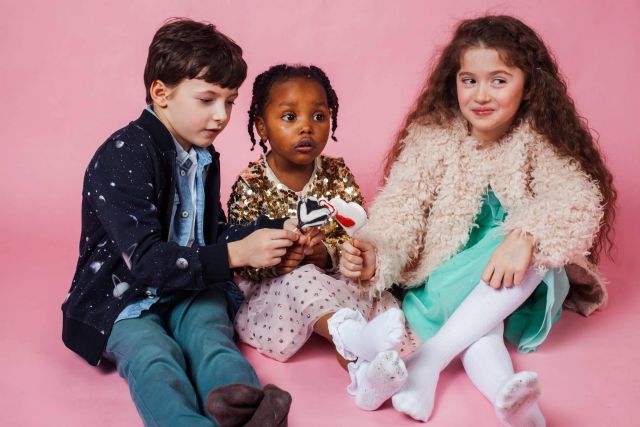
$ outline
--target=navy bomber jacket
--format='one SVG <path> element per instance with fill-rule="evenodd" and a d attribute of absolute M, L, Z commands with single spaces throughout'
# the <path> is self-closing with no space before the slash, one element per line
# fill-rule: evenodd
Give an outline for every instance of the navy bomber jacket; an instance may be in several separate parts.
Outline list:
<path fill-rule="evenodd" d="M 70 291 L 62 306 L 63 316 L 62 338 L 66 345 L 93 365 L 98 365 L 115 320 L 124 307 L 145 296 L 149 287 L 155 288 L 159 296 L 186 290 L 198 290 L 213 286 L 220 286 L 237 298 L 237 288 L 229 286 L 233 276 L 228 264 L 227 242 L 241 239 L 260 228 L 282 228 L 285 219 L 274 220 L 263 217 L 245 227 L 228 225 L 220 203 L 220 179 L 219 154 L 210 146 L 213 161 L 206 176 L 204 226 L 205 246 L 184 247 L 168 240 L 168 236 L 175 194 L 176 152 L 172 137 L 163 124 L 147 110 L 139 118 L 113 134 L 96 152 L 85 172 L 82 200 L 82 225 L 77 266 Z"/>

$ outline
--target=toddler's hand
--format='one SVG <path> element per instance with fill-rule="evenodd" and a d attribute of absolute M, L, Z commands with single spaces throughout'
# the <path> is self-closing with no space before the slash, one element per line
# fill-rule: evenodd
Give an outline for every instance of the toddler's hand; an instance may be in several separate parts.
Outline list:
<path fill-rule="evenodd" d="M 347 241 L 342 244 L 342 254 L 340 260 L 340 272 L 346 277 L 353 280 L 359 279 L 362 280 L 368 280 L 374 275 L 376 262 L 375 247 L 371 244 L 367 242 L 358 240 Z"/>
<path fill-rule="evenodd" d="M 300 265 L 305 256 L 305 249 L 307 241 L 307 237 L 304 235 L 299 235 L 298 241 L 291 246 L 286 250 L 286 254 L 283 256 L 281 261 L 276 267 L 276 272 L 280 275 L 286 274 L 292 271 Z"/>
<path fill-rule="evenodd" d="M 310 247 L 312 253 L 305 256 L 304 260 L 305 264 L 313 264 L 317 266 L 322 269 L 327 269 L 330 263 L 330 259 L 327 248 L 320 238 L 316 244 Z M 323 232 L 322 234 L 323 238 L 324 236 Z"/>
<path fill-rule="evenodd" d="M 324 232 L 318 227 L 303 227 L 302 232 L 306 238 L 307 243 L 305 246 L 305 255 L 311 256 L 315 253 L 313 248 L 319 244 L 324 240 L 325 236 Z"/>
<path fill-rule="evenodd" d="M 523 278 L 531 263 L 534 245 L 534 241 L 532 237 L 526 233 L 518 231 L 512 231 L 507 236 L 503 242 L 497 247 L 482 274 L 482 280 L 494 288 L 499 289 L 502 285 L 508 288 L 522 283 Z"/>
<path fill-rule="evenodd" d="M 283 229 L 260 229 L 252 233 L 240 241 L 232 242 L 227 245 L 229 256 L 229 266 L 232 268 L 246 266 L 257 268 L 271 267 L 279 264 L 289 248 L 299 239 L 299 235 L 292 231 Z"/>

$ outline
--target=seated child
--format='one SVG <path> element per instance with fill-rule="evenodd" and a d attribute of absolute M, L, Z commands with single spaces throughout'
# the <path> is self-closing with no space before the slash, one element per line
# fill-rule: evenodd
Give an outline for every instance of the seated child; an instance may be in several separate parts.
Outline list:
<path fill-rule="evenodd" d="M 255 372 L 235 345 L 232 319 L 243 298 L 233 281 L 232 269 L 243 266 L 270 267 L 279 263 L 286 250 L 299 238 L 295 232 L 282 229 L 285 220 L 259 217 L 244 226 L 228 226 L 219 199 L 220 173 L 219 155 L 211 145 L 227 124 L 238 89 L 247 75 L 241 48 L 211 25 L 177 18 L 159 28 L 149 48 L 144 75 L 147 107 L 139 118 L 117 131 L 99 148 L 86 169 L 82 198 L 82 225 L 79 260 L 71 288 L 63 305 L 63 342 L 94 366 L 104 358 L 114 361 L 121 376 L 125 378 L 145 426 L 219 426 L 204 410 L 208 408 L 222 425 L 263 425 L 264 420 L 276 420 L 275 425 L 285 425 L 291 396 L 271 385 L 262 390 Z"/>
<path fill-rule="evenodd" d="M 305 235 L 289 250 L 282 263 L 274 268 L 240 269 L 241 278 L 238 282 L 247 299 L 240 309 L 235 324 L 241 340 L 253 346 L 261 353 L 280 361 L 286 361 L 299 350 L 314 332 L 337 345 L 336 350 L 349 361 L 348 368 L 352 381 L 348 389 L 356 398 L 356 403 L 360 408 L 370 410 L 378 408 L 406 380 L 405 368 L 395 349 L 404 333 L 404 319 L 396 301 L 389 292 L 382 292 L 379 298 L 372 300 L 362 293 L 358 285 L 335 274 L 339 264 L 339 246 L 348 236 L 333 219 L 323 229 L 321 233 Z M 328 78 L 322 70 L 316 67 L 277 65 L 256 77 L 253 88 L 253 96 L 249 113 L 249 135 L 255 147 L 254 125 L 260 137 L 259 143 L 265 154 L 242 172 L 234 184 L 228 207 L 230 223 L 249 224 L 262 215 L 274 218 L 295 215 L 298 201 L 301 197 L 332 198 L 338 196 L 347 201 L 362 204 L 363 200 L 354 178 L 342 159 L 321 155 L 329 137 L 337 127 L 338 98 Z M 363 350 L 355 362 L 355 355 L 344 351 L 342 341 L 356 342 Z M 386 314 L 367 323 L 365 319 L 371 319 L 393 306 Z M 348 362 L 340 358 L 343 366 Z M 271 150 L 267 153 L 267 141 Z"/>
<path fill-rule="evenodd" d="M 450 43 L 443 49 L 425 87 L 390 153 L 386 165 L 387 181 L 371 209 L 371 218 L 352 245 L 346 241 L 340 268 L 346 277 L 370 280 L 372 295 L 398 283 L 407 289 L 402 306 L 409 325 L 424 343 L 407 361 L 408 381 L 392 399 L 395 409 L 423 422 L 431 416 L 439 373 L 459 354 L 470 380 L 490 400 L 501 423 L 511 426 L 544 426 L 545 420 L 537 402 L 540 392 L 537 373 L 526 371 L 515 373 L 502 335 L 525 351 L 534 351 L 545 339 L 553 324 L 559 319 L 563 303 L 588 315 L 607 301 L 604 281 L 593 264 L 610 228 L 616 195 L 610 174 L 584 121 L 579 117 L 556 64 L 541 38 L 525 24 L 510 16 L 487 16 L 460 22 Z"/>

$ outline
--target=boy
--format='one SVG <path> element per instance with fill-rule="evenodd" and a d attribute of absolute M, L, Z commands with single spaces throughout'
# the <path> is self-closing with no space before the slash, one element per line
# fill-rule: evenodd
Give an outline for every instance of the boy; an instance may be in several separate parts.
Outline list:
<path fill-rule="evenodd" d="M 232 318 L 243 297 L 233 282 L 231 269 L 242 266 L 269 267 L 278 264 L 289 246 L 298 239 L 296 233 L 283 229 L 286 219 L 274 220 L 263 217 L 248 227 L 229 227 L 219 201 L 220 172 L 218 154 L 211 145 L 228 122 L 234 100 L 247 72 L 241 48 L 212 25 L 174 18 L 159 29 L 150 45 L 144 75 L 148 106 L 137 120 L 113 134 L 97 151 L 86 170 L 83 191 L 80 254 L 71 289 L 63 305 L 63 342 L 94 366 L 104 357 L 113 361 L 129 385 L 133 399 L 146 426 L 206 426 L 219 425 L 205 414 L 206 407 L 221 425 L 285 425 L 291 396 L 273 385 L 260 390 L 256 374 L 234 344 Z"/>

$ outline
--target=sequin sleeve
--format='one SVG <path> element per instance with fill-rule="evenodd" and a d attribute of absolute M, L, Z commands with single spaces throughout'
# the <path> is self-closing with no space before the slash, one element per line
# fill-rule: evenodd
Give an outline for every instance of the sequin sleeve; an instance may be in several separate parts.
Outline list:
<path fill-rule="evenodd" d="M 254 221 L 260 216 L 264 214 L 261 209 L 262 203 L 261 199 L 262 195 L 260 191 L 254 191 L 251 187 L 242 177 L 238 177 L 232 188 L 231 194 L 228 203 L 228 211 L 229 223 L 233 225 L 246 225 Z M 245 279 L 257 282 L 267 278 L 275 277 L 277 274 L 274 267 L 266 268 L 241 267 L 233 270 Z"/>
<path fill-rule="evenodd" d="M 254 221 L 260 216 L 259 205 L 257 199 L 259 198 L 257 194 L 253 192 L 249 185 L 239 176 L 233 185 L 230 197 L 228 203 L 228 220 L 231 225 L 245 225 Z"/>

